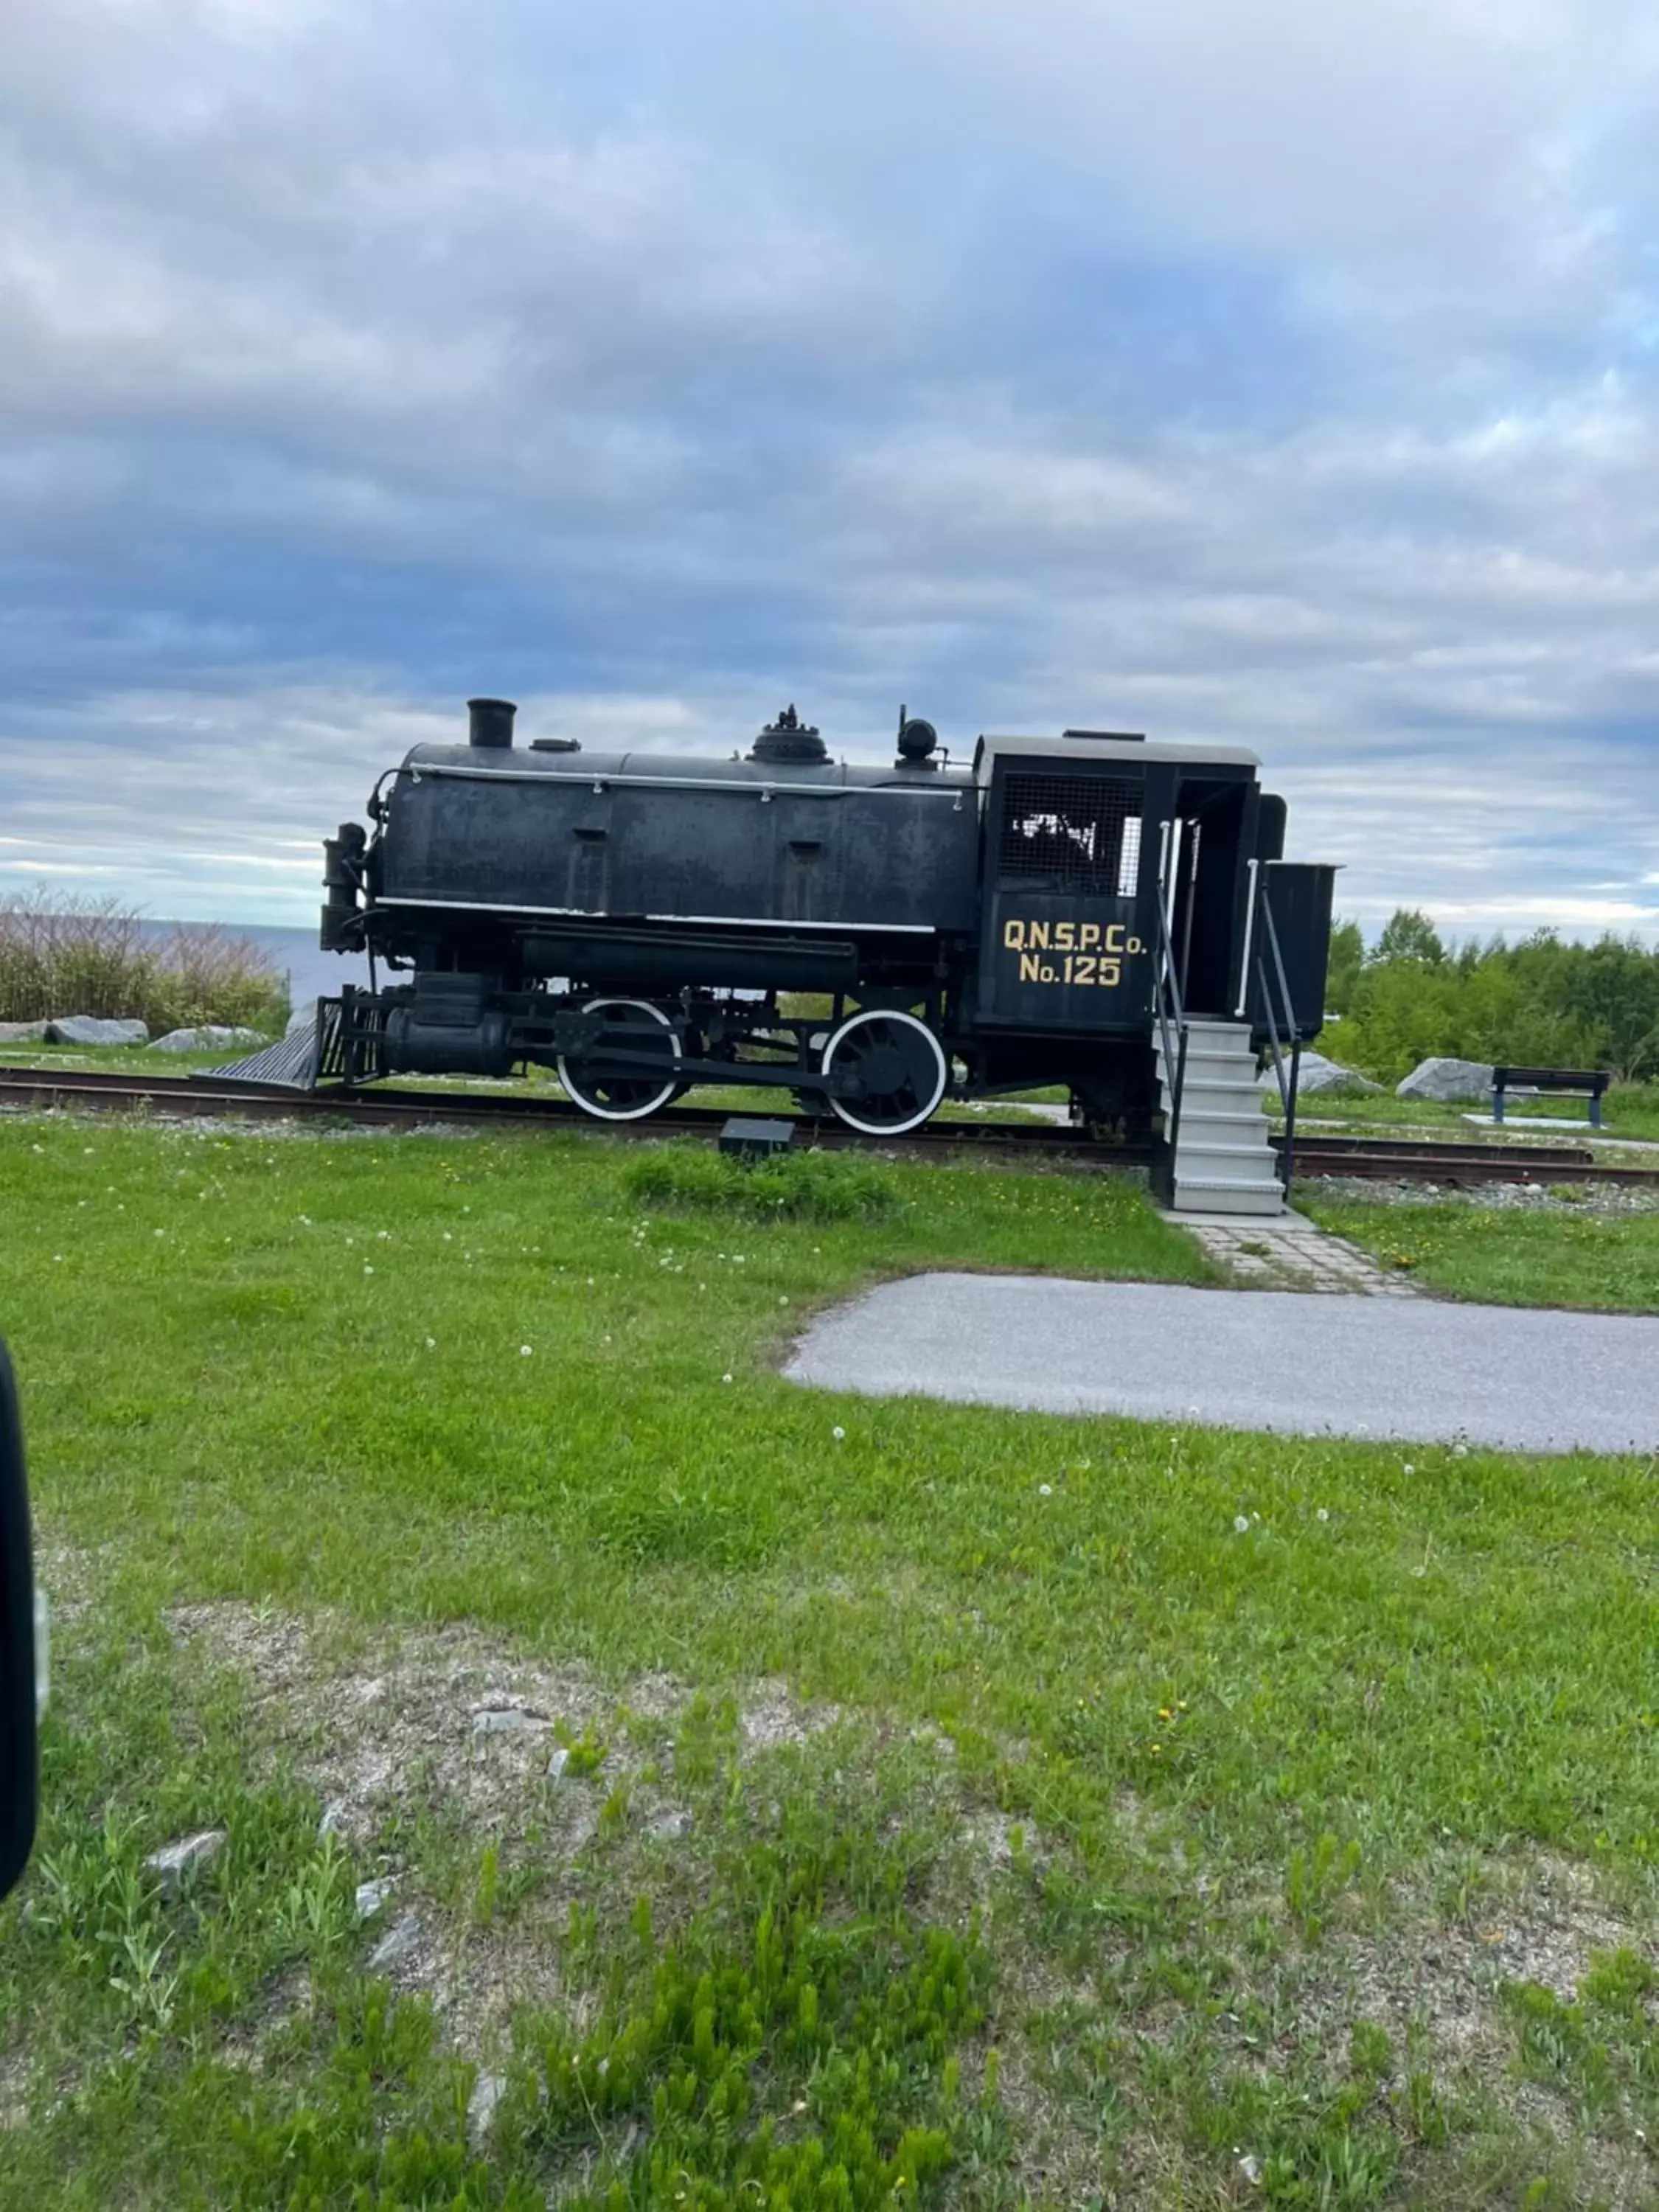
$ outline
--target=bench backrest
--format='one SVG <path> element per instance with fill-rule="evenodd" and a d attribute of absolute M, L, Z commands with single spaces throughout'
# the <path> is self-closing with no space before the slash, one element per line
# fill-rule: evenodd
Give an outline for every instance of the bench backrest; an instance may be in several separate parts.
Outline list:
<path fill-rule="evenodd" d="M 1562 1091 L 1584 1091 L 1599 1097 L 1607 1088 L 1611 1079 L 1607 1072 L 1565 1070 L 1522 1066 L 1495 1066 L 1493 1070 L 1493 1087 L 1499 1090 L 1522 1085 Z"/>

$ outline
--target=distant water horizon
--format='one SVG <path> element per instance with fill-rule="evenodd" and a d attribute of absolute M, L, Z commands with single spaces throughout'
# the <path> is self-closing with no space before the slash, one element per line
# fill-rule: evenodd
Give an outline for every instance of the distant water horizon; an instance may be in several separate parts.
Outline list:
<path fill-rule="evenodd" d="M 212 924 L 146 919 L 142 925 L 145 936 L 165 939 L 176 928 L 218 927 L 228 937 L 246 940 L 265 952 L 288 981 L 291 1000 L 295 1006 L 321 996 L 336 994 L 344 983 L 368 987 L 368 963 L 362 956 L 327 953 L 319 949 L 316 927 L 283 927 L 228 921 Z"/>

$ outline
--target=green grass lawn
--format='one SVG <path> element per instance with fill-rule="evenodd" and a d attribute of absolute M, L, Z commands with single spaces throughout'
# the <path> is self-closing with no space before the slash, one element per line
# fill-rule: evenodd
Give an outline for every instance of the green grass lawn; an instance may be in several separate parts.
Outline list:
<path fill-rule="evenodd" d="M 1393 1133 L 1431 1133 L 1472 1140 L 1491 1140 L 1494 1133 L 1469 1123 L 1464 1116 L 1481 1109 L 1474 1104 L 1447 1105 L 1427 1100 L 1397 1097 L 1387 1092 L 1366 1096 L 1308 1096 L 1298 1102 L 1298 1121 L 1335 1122 Z M 1606 1134 L 1642 1142 L 1659 1141 L 1659 1083 L 1613 1085 L 1603 1098 L 1603 1130 Z M 1546 1124 L 1535 1132 L 1540 1139 L 1569 1144 L 1580 1141 L 1574 1130 L 1548 1127 L 1550 1118 L 1588 1120 L 1587 1099 L 1550 1096 L 1509 1101 L 1504 1131 L 1523 1135 L 1532 1117 Z M 1283 1119 L 1279 1101 L 1274 1091 L 1267 1094 L 1269 1110 L 1275 1119 Z"/>
<path fill-rule="evenodd" d="M 1659 2104 L 1652 1959 L 1659 1840 L 1651 1463 L 1348 1445 L 800 1391 L 775 1362 L 813 1308 L 895 1272 L 976 1265 L 1206 1281 L 1206 1262 L 1125 1180 L 824 1161 L 747 1180 L 698 1155 L 569 1138 L 334 1138 L 131 1128 L 88 1116 L 0 1124 L 0 1315 L 24 1392 L 44 1572 L 59 1607 L 38 1859 L 0 1919 L 0 2204 L 23 2206 L 1175 2206 L 1626 2205 L 1651 2202 Z M 163 1841 L 205 1828 L 228 1838 L 195 1878 L 164 1890 L 143 1862 Z M 475 1737 L 474 1711 L 524 1708 L 545 1727 Z M 358 1883 L 396 1884 L 359 1922 Z M 485 2127 L 479 2069 L 501 2093 Z"/>
<path fill-rule="evenodd" d="M 1328 1197 L 1317 1182 L 1297 1186 L 1296 1205 L 1322 1224 L 1437 1291 L 1474 1301 L 1659 1313 L 1659 1211 L 1616 1215 L 1596 1212 L 1584 1200 L 1586 1186 L 1560 1186 L 1582 1202 L 1576 1212 L 1489 1208 L 1455 1200 L 1406 1205 Z"/>

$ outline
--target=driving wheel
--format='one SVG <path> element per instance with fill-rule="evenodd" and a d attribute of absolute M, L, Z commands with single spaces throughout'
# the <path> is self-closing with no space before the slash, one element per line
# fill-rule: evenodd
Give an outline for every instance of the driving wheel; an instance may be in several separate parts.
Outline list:
<path fill-rule="evenodd" d="M 628 1049 L 646 1052 L 663 1064 L 663 1073 L 631 1073 L 624 1075 L 589 1076 L 583 1060 L 559 1055 L 556 1066 L 560 1082 L 572 1102 L 588 1115 L 611 1122 L 643 1119 L 672 1103 L 685 1087 L 677 1080 L 681 1055 L 678 1040 L 667 1016 L 647 1001 L 598 998 L 583 1006 L 583 1013 L 602 1015 L 610 1028 L 629 1030 Z"/>
<path fill-rule="evenodd" d="M 905 1012 L 868 1010 L 854 1013 L 833 1032 L 823 1049 L 820 1072 L 853 1079 L 840 1093 L 829 1093 L 831 1109 L 844 1123 L 860 1133 L 874 1136 L 899 1136 L 920 1126 L 933 1115 L 943 1097 L 950 1073 L 945 1053 L 933 1032 L 916 1017 Z"/>

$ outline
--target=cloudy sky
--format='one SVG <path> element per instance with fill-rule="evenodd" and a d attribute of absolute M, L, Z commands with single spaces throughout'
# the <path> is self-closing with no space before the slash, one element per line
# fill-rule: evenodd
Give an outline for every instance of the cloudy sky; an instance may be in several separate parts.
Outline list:
<path fill-rule="evenodd" d="M 553 0 L 0 0 L 0 894 L 39 884 L 132 899 L 158 914 L 307 922 L 318 903 L 316 843 L 411 738 L 459 733 L 468 692 L 517 696 L 528 731 L 725 750 L 792 697 L 849 754 L 884 754 L 902 698 L 963 750 L 978 731 L 1102 725 L 1255 745 L 1291 801 L 1291 850 L 1344 863 L 1339 904 L 1369 924 L 1414 902 L 1454 933 L 1659 930 L 1659 17 L 1648 0 L 609 0 L 603 9 Z"/>

